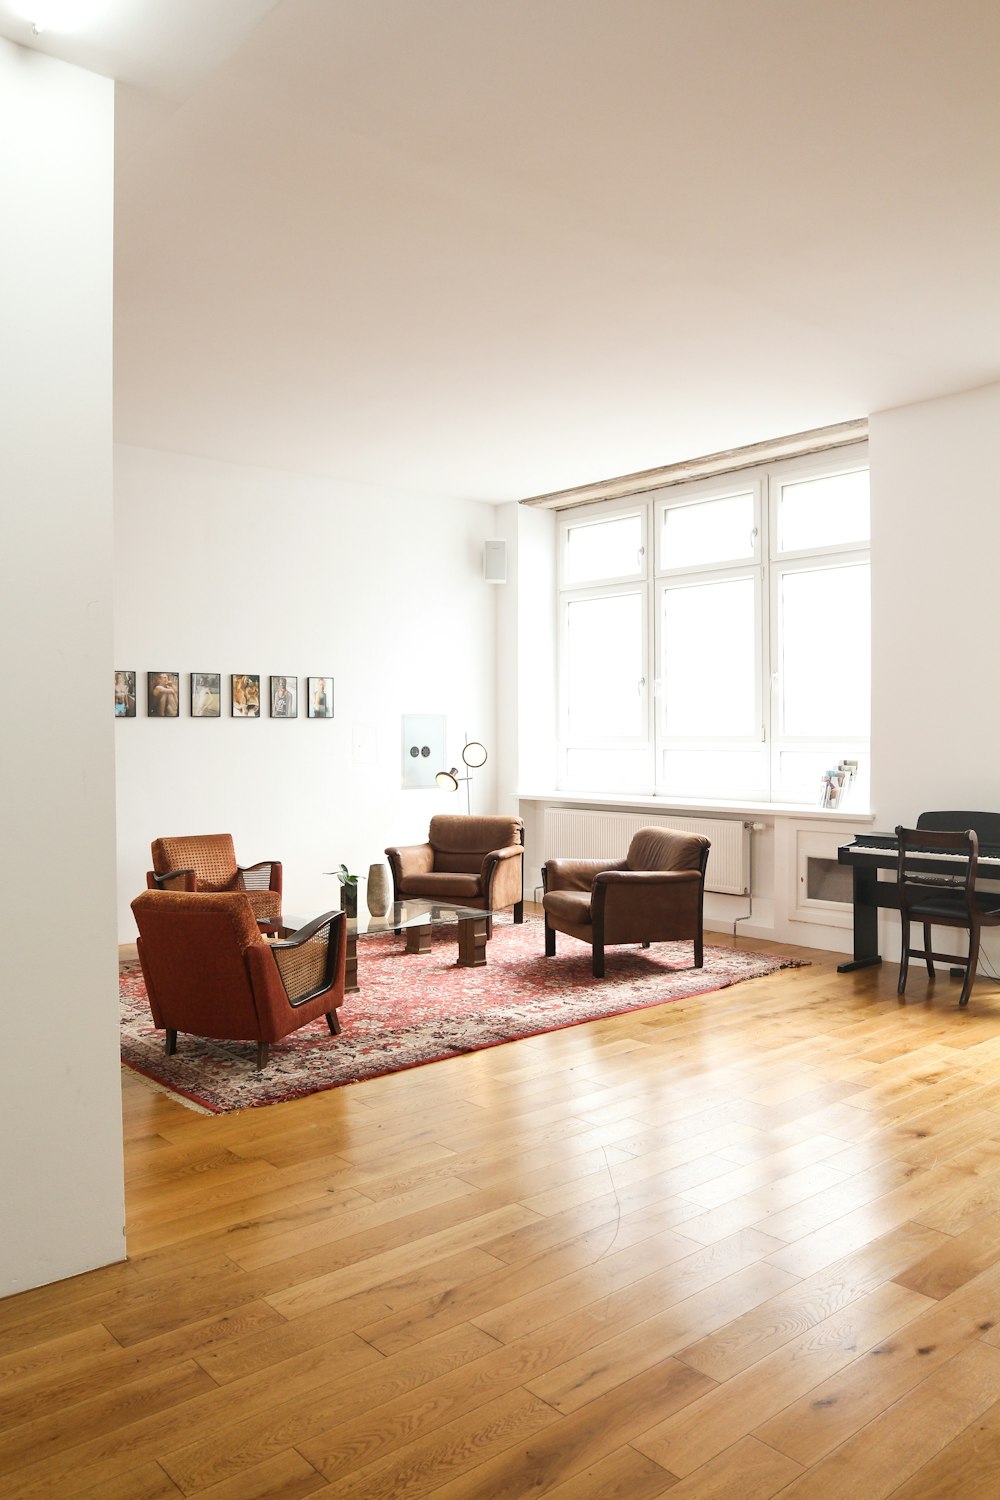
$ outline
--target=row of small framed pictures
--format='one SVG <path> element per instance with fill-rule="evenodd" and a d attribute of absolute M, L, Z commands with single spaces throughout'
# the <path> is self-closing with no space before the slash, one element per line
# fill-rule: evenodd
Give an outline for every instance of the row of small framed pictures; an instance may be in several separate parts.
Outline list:
<path fill-rule="evenodd" d="M 148 717 L 175 718 L 180 716 L 181 674 L 177 672 L 147 672 L 146 712 Z M 222 717 L 222 673 L 192 672 L 190 676 L 190 716 L 197 718 Z M 259 674 L 232 674 L 230 678 L 230 704 L 232 717 L 257 718 L 262 717 L 261 678 Z M 268 698 L 270 717 L 283 721 L 299 717 L 299 678 L 287 675 L 270 675 Z M 334 716 L 334 679 L 328 676 L 306 677 L 305 717 L 331 720 Z M 114 712 L 116 719 L 137 717 L 137 672 L 116 669 L 114 687 Z"/>

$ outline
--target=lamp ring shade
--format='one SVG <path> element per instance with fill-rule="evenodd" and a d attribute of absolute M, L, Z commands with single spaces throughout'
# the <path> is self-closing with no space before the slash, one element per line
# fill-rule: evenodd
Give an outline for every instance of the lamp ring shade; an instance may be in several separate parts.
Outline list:
<path fill-rule="evenodd" d="M 462 759 L 469 768 L 478 768 L 486 763 L 488 756 L 485 746 L 478 742 L 473 741 L 466 744 L 462 752 Z"/>

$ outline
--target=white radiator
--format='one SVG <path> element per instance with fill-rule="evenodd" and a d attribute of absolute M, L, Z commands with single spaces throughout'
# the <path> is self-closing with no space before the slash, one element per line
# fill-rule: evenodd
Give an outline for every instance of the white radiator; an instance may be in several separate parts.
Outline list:
<path fill-rule="evenodd" d="M 543 861 L 549 858 L 623 858 L 633 835 L 642 827 L 663 827 L 704 835 L 711 840 L 706 876 L 706 890 L 723 894 L 748 895 L 750 887 L 750 845 L 751 831 L 749 823 L 732 819 L 711 819 L 552 807 L 545 807 L 543 827 Z"/>

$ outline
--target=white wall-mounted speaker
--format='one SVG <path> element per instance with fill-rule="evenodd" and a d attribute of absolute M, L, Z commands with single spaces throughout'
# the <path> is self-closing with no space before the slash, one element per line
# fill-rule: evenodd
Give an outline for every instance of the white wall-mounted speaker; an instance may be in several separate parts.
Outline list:
<path fill-rule="evenodd" d="M 504 584 L 507 580 L 507 568 L 506 541 L 502 539 L 484 541 L 483 564 L 483 575 L 485 580 L 491 583 Z"/>

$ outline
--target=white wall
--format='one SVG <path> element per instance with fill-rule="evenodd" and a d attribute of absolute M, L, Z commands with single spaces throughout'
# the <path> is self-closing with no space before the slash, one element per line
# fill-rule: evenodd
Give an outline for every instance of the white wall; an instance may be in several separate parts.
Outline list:
<path fill-rule="evenodd" d="M 0 239 L 0 384 L 2 547 L 0 551 L 0 623 L 6 684 L 0 745 L 0 825 L 3 837 L 0 1050 L 4 1061 L 0 1105 L 0 1177 L 3 1181 L 0 1296 L 65 1277 L 125 1256 L 114 902 L 113 738 L 108 689 L 112 667 L 111 301 L 112 267 L 113 84 L 0 39 L 0 200 L 4 227 Z"/>
<path fill-rule="evenodd" d="M 993 662 L 1000 540 L 1000 383 L 952 396 L 874 414 L 870 422 L 873 528 L 873 655 L 872 802 L 878 828 L 888 830 L 928 809 L 1000 810 L 1000 699 Z M 890 917 L 886 956 L 898 955 L 897 923 Z M 997 959 L 1000 943 L 988 933 L 984 945 Z"/>
<path fill-rule="evenodd" d="M 465 732 L 486 744 L 491 758 L 472 782 L 473 811 L 494 811 L 499 779 L 509 775 L 496 745 L 494 623 L 499 591 L 482 577 L 482 543 L 500 533 L 494 505 L 443 500 L 139 449 L 118 448 L 115 461 L 116 667 L 139 672 L 138 718 L 114 723 L 118 774 L 118 941 L 135 941 L 129 902 L 144 887 L 151 839 L 160 835 L 230 831 L 241 863 L 279 857 L 284 867 L 286 913 L 312 915 L 337 904 L 337 884 L 322 874 L 343 862 L 363 875 L 390 843 L 423 840 L 434 811 L 465 811 L 465 793 L 401 789 L 400 754 L 401 716 L 410 712 L 447 715 L 449 764 L 459 764 Z M 301 717 L 291 722 L 231 718 L 228 677 L 235 672 L 259 672 L 264 696 L 270 674 L 298 675 Z M 164 720 L 145 717 L 145 673 L 151 669 L 182 673 L 181 718 Z M 192 670 L 223 673 L 223 718 L 215 720 L 189 718 L 189 677 Z M 335 718 L 329 722 L 304 718 L 304 678 L 331 674 L 335 680 Z"/>
<path fill-rule="evenodd" d="M 992 666 L 1000 556 L 1000 383 L 950 397 L 872 415 L 870 430 L 873 526 L 873 665 L 872 800 L 880 825 L 889 828 L 933 807 L 1000 810 L 1000 695 Z"/>

